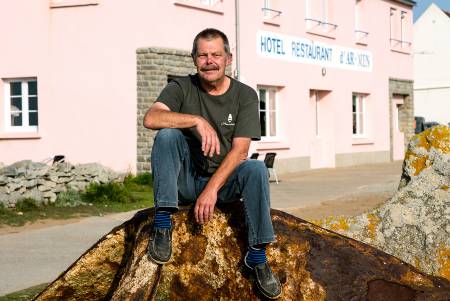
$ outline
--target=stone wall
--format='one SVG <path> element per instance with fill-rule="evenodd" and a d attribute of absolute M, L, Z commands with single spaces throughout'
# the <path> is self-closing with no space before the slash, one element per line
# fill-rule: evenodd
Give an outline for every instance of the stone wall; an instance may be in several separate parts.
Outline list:
<path fill-rule="evenodd" d="M 399 127 L 400 131 L 404 133 L 405 139 L 404 143 L 405 149 L 409 141 L 414 135 L 414 114 L 413 85 L 413 81 L 408 80 L 389 78 L 389 93 L 390 135 L 390 139 L 391 161 L 393 158 L 393 114 L 392 110 L 393 100 L 394 95 L 399 95 L 403 97 L 404 101 L 403 105 L 400 106 L 398 114 L 399 116 Z"/>
<path fill-rule="evenodd" d="M 31 198 L 40 203 L 51 203 L 56 201 L 58 194 L 69 190 L 82 191 L 91 183 L 99 183 L 103 184 L 113 181 L 123 181 L 123 176 L 103 166 L 96 163 L 91 163 L 75 165 L 68 163 L 57 163 L 52 165 L 24 160 L 2 168 L 0 163 L 0 203 L 7 207 L 14 207 L 17 201 L 26 198 Z"/>
<path fill-rule="evenodd" d="M 143 119 L 145 114 L 148 109 L 155 101 L 161 91 L 168 82 L 169 77 L 183 76 L 196 72 L 196 70 L 189 52 L 188 51 L 160 48 L 140 48 L 136 50 L 137 56 L 137 91 L 138 99 L 137 103 L 138 107 L 137 110 L 138 114 L 137 119 L 137 173 L 150 172 L 150 154 L 153 143 L 153 138 L 156 132 L 143 127 Z"/>

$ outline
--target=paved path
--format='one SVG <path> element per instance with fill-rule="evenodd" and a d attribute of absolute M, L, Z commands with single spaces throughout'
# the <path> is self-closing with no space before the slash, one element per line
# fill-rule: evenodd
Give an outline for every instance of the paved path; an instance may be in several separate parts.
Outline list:
<path fill-rule="evenodd" d="M 131 218 L 135 212 L 130 212 L 100 217 L 90 217 L 71 224 L 53 226 L 39 229 L 10 234 L 0 235 L 0 296 L 8 293 L 53 280 L 100 238 L 114 227 Z M 272 207 L 287 210 L 316 206 L 325 201 L 330 201 L 367 194 L 392 193 L 396 190 L 400 177 L 401 165 L 398 161 L 393 163 L 332 169 L 313 170 L 299 173 L 281 175 L 279 184 L 271 183 Z"/>

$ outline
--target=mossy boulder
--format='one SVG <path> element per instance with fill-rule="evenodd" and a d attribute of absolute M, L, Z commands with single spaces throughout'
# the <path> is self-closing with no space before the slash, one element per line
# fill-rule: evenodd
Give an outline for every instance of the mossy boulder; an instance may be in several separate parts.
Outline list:
<path fill-rule="evenodd" d="M 450 279 L 450 136 L 450 128 L 443 126 L 436 126 L 416 135 L 410 140 L 403 165 L 403 170 L 398 190 L 394 197 L 375 210 L 355 217 L 332 217 L 315 223 L 316 224 L 353 238 L 370 244 L 413 265 L 418 268 L 428 273 Z"/>
<path fill-rule="evenodd" d="M 91 248 L 39 295 L 35 300 L 177 300 L 256 300 L 261 299 L 249 273 L 243 266 L 243 256 L 246 250 L 246 238 L 242 205 L 238 203 L 217 210 L 213 221 L 202 227 L 194 223 L 191 210 L 184 209 L 173 215 L 174 228 L 173 239 L 173 256 L 170 262 L 163 266 L 156 265 L 147 257 L 146 250 L 154 209 L 141 210 L 135 217 L 114 229 Z M 274 271 L 279 277 L 283 285 L 283 294 L 279 300 L 444 300 L 450 295 L 450 281 L 427 275 L 396 258 L 365 244 L 324 229 L 280 211 L 272 210 L 272 217 L 278 241 L 268 249 L 268 257 Z"/>

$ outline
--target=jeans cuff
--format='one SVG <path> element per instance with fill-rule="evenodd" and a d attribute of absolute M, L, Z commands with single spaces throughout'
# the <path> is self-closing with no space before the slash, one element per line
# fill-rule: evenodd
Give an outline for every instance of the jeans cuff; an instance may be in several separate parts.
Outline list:
<path fill-rule="evenodd" d="M 155 208 L 157 209 L 161 207 L 167 208 L 171 208 L 178 209 L 178 200 L 176 203 L 172 202 L 161 201 L 157 201 L 156 203 L 155 201 Z"/>
<path fill-rule="evenodd" d="M 276 242 L 276 240 L 275 236 L 270 236 L 272 237 L 264 237 L 252 239 L 249 240 L 249 246 L 259 245 L 260 244 L 265 244 L 272 243 Z"/>

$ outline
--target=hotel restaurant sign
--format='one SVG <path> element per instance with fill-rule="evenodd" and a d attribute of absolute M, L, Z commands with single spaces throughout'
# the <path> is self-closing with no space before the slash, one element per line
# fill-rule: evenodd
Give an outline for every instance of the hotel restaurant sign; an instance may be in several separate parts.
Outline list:
<path fill-rule="evenodd" d="M 323 43 L 299 37 L 289 36 L 271 32 L 262 31 L 258 31 L 257 36 L 257 54 L 263 57 L 297 62 L 302 63 L 318 65 L 324 67 L 338 68 L 357 71 L 372 72 L 373 60 L 372 53 L 368 51 Z"/>

